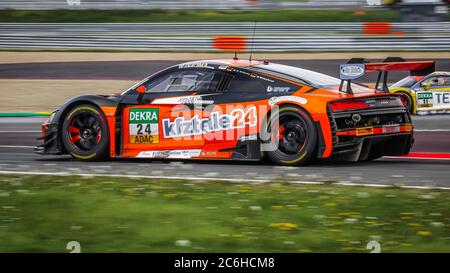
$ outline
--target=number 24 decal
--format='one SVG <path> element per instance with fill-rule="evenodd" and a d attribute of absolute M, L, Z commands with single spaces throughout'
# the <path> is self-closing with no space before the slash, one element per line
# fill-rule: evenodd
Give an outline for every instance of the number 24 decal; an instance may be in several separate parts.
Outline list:
<path fill-rule="evenodd" d="M 150 124 L 145 124 L 145 128 L 144 129 L 144 124 L 137 124 L 137 130 L 138 128 L 137 134 L 140 135 L 145 134 L 143 133 L 147 134 L 150 134 L 151 132 Z"/>

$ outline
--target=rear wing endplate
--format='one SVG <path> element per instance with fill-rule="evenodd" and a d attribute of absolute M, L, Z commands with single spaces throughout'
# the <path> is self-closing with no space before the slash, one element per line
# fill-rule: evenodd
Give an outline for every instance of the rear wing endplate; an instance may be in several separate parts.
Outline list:
<path fill-rule="evenodd" d="M 370 63 L 362 58 L 354 58 L 350 60 L 345 64 L 340 64 L 340 77 L 341 81 L 339 90 L 350 94 L 353 94 L 351 87 L 351 81 L 359 78 L 370 72 L 378 72 L 378 74 L 375 89 L 379 90 L 380 83 L 382 82 L 381 90 L 387 92 L 389 91 L 387 84 L 388 71 L 410 71 L 410 76 L 420 76 L 427 75 L 435 71 L 435 61 L 424 61 L 408 62 L 399 57 L 388 57 L 383 62 L 375 63 Z M 347 81 L 346 90 L 342 90 L 345 81 Z"/>

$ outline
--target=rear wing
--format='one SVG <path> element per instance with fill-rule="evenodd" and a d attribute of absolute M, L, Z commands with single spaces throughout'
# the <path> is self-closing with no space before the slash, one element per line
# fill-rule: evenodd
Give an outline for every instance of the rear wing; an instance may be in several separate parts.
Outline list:
<path fill-rule="evenodd" d="M 378 74 L 375 89 L 379 90 L 380 83 L 382 82 L 381 90 L 387 92 L 388 92 L 387 79 L 389 71 L 410 71 L 410 76 L 424 76 L 435 71 L 435 61 L 426 61 L 408 62 L 399 57 L 388 57 L 383 62 L 375 63 L 370 63 L 362 58 L 354 58 L 350 60 L 345 64 L 340 65 L 340 77 L 341 81 L 339 90 L 350 94 L 354 94 L 351 87 L 351 81 L 359 78 L 370 72 L 378 72 Z M 346 91 L 342 90 L 345 81 L 347 81 Z"/>

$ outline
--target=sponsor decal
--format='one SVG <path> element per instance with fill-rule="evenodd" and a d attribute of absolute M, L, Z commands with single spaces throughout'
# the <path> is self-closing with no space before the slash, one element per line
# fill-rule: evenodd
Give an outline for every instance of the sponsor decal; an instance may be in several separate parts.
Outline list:
<path fill-rule="evenodd" d="M 202 95 L 184 96 L 177 97 L 167 98 L 156 99 L 152 101 L 152 104 L 214 104 L 214 100 L 203 100 L 202 97 L 205 96 L 218 95 L 216 94 L 206 94 Z"/>
<path fill-rule="evenodd" d="M 431 103 L 420 103 L 422 104 L 418 104 L 418 108 L 432 108 L 433 106 L 433 104 Z"/>
<path fill-rule="evenodd" d="M 396 133 L 400 132 L 400 125 L 383 125 L 382 128 L 382 133 L 386 134 L 391 133 Z"/>
<path fill-rule="evenodd" d="M 256 74 L 256 78 L 259 79 L 273 83 L 274 83 L 274 80 L 269 78 L 267 78 L 258 74 Z"/>
<path fill-rule="evenodd" d="M 418 92 L 417 94 L 417 98 L 421 100 L 430 99 L 434 98 L 433 97 L 433 94 L 430 92 Z"/>
<path fill-rule="evenodd" d="M 217 152 L 213 151 L 203 151 L 202 150 L 201 155 L 206 156 L 212 156 L 217 155 Z"/>
<path fill-rule="evenodd" d="M 187 120 L 183 117 L 177 117 L 173 122 L 168 118 L 162 120 L 163 132 L 165 138 L 173 138 L 186 136 L 201 135 L 210 132 L 222 131 L 231 129 L 244 128 L 248 126 L 252 127 L 256 126 L 257 121 L 256 114 L 256 107 L 254 106 L 245 110 L 243 109 L 235 109 L 228 114 L 220 114 L 220 112 L 211 112 L 210 117 L 201 118 L 197 115 Z"/>
<path fill-rule="evenodd" d="M 364 64 L 344 64 L 340 65 L 340 79 L 345 80 L 349 80 L 356 79 L 364 75 L 365 73 L 365 68 Z"/>
<path fill-rule="evenodd" d="M 185 68 L 206 68 L 213 69 L 215 68 L 211 66 L 210 67 L 208 63 L 204 62 L 192 62 L 190 63 L 184 63 L 179 65 L 178 68 L 182 69 Z"/>
<path fill-rule="evenodd" d="M 159 143 L 159 129 L 158 127 L 159 113 L 157 108 L 131 108 L 129 115 L 129 142 L 133 144 L 152 144 Z"/>
<path fill-rule="evenodd" d="M 171 158 L 186 159 L 200 156 L 202 150 L 198 149 L 193 149 L 191 150 L 164 150 L 146 151 L 142 151 L 136 156 L 139 158 Z"/>
<path fill-rule="evenodd" d="M 431 108 L 434 110 L 443 110 L 450 109 L 450 92 L 446 91 L 435 91 L 431 92 L 417 92 L 417 104 L 418 108 L 423 108 L 417 110 L 421 110 L 424 108 Z"/>
<path fill-rule="evenodd" d="M 278 97 L 271 97 L 268 102 L 270 106 L 271 106 L 280 102 L 288 101 L 292 102 L 296 102 L 301 104 L 305 104 L 307 103 L 307 99 L 301 97 L 295 96 L 280 96 Z"/>
<path fill-rule="evenodd" d="M 360 128 L 357 128 L 356 131 L 356 136 L 372 135 L 374 132 L 374 131 L 373 127 L 364 127 Z"/>
<path fill-rule="evenodd" d="M 238 73 L 243 74 L 249 76 L 254 79 L 258 79 L 274 83 L 274 80 L 270 78 L 265 77 L 257 73 L 252 73 L 244 70 L 238 69 L 228 65 L 221 65 L 217 68 L 220 70 L 226 70 L 226 71 Z"/>
<path fill-rule="evenodd" d="M 247 71 L 234 68 L 231 68 L 231 71 L 237 73 L 243 74 L 249 76 L 251 76 L 252 73 L 248 72 Z"/>
<path fill-rule="evenodd" d="M 244 142 L 245 141 L 252 141 L 257 140 L 257 135 L 248 135 L 246 136 L 241 136 L 239 139 L 239 140 Z"/>
<path fill-rule="evenodd" d="M 289 92 L 290 88 L 291 87 L 276 87 L 269 85 L 267 87 L 267 92 L 270 93 L 284 93 Z"/>

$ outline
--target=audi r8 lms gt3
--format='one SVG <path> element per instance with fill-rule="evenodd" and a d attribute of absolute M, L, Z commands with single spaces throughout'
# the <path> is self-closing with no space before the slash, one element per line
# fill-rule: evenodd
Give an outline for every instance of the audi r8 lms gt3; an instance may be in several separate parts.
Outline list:
<path fill-rule="evenodd" d="M 382 90 L 376 90 L 351 82 L 366 72 L 374 71 L 385 72 L 390 69 L 376 64 L 350 63 L 341 65 L 341 79 L 295 67 L 261 61 L 248 61 L 234 59 L 194 61 L 172 66 L 145 79 L 118 96 L 81 96 L 71 99 L 54 112 L 42 126 L 42 143 L 34 150 L 41 154 L 69 154 L 80 160 L 97 160 L 109 158 L 154 158 L 234 160 L 260 160 L 265 155 L 277 164 L 297 165 L 322 158 L 334 158 L 342 160 L 359 161 L 371 160 L 386 155 L 404 155 L 408 153 L 413 142 L 413 129 L 408 112 L 399 96 Z"/>
<path fill-rule="evenodd" d="M 401 94 L 405 100 L 410 113 L 414 114 L 420 111 L 441 111 L 450 110 L 450 72 L 434 72 L 426 76 L 408 76 L 390 86 L 389 89 L 391 93 Z"/>

